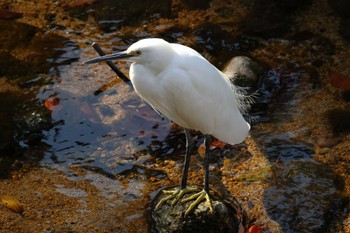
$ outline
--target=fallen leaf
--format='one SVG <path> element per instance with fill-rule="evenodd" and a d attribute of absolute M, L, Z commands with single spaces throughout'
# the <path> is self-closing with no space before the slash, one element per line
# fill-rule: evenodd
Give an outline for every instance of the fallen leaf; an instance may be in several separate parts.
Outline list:
<path fill-rule="evenodd" d="M 21 214 L 23 211 L 23 207 L 19 201 L 19 200 L 11 196 L 6 195 L 1 198 L 1 203 L 6 207 L 12 211 Z"/>
<path fill-rule="evenodd" d="M 59 98 L 55 97 L 51 97 L 47 99 L 46 99 L 44 103 L 45 107 L 50 111 L 53 112 L 55 110 L 59 110 L 63 108 L 61 107 L 63 106 L 59 105 L 60 101 Z"/>
<path fill-rule="evenodd" d="M 198 148 L 197 151 L 198 153 L 201 157 L 203 160 L 205 157 L 205 146 L 203 142 Z"/>
<path fill-rule="evenodd" d="M 262 232 L 262 228 L 256 225 L 252 225 L 252 227 L 251 225 L 247 232 L 248 233 L 261 233 Z"/>
<path fill-rule="evenodd" d="M 212 145 L 213 147 L 223 149 L 225 146 L 227 144 L 221 141 L 217 140 L 216 141 L 212 141 L 211 143 L 211 147 Z"/>

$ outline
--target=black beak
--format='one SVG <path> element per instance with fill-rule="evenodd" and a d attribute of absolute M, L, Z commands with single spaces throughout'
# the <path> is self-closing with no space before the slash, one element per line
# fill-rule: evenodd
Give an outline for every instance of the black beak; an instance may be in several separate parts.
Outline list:
<path fill-rule="evenodd" d="M 90 64 L 104 61 L 117 60 L 129 58 L 133 56 L 132 54 L 125 53 L 127 52 L 125 51 L 121 52 L 120 52 L 103 56 L 92 59 L 84 62 L 84 64 Z"/>

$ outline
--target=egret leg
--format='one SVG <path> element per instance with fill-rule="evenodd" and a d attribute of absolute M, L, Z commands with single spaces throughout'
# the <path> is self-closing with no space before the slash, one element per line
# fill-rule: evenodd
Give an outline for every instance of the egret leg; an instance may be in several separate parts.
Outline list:
<path fill-rule="evenodd" d="M 191 152 L 193 144 L 192 138 L 190 133 L 188 129 L 185 128 L 184 130 L 186 138 L 186 150 L 184 164 L 182 175 L 181 183 L 180 185 L 180 189 L 170 190 L 164 190 L 162 191 L 163 193 L 168 195 L 160 200 L 156 206 L 155 209 L 157 209 L 161 207 L 166 201 L 171 200 L 172 200 L 171 204 L 174 205 L 179 200 L 187 193 L 199 191 L 198 188 L 187 188 L 187 183 L 188 171 L 190 162 Z"/>
<path fill-rule="evenodd" d="M 187 215 L 200 203 L 204 200 L 209 208 L 211 214 L 213 211 L 212 205 L 209 194 L 209 167 L 210 143 L 211 139 L 209 135 L 205 135 L 205 149 L 204 168 L 205 173 L 204 180 L 204 189 L 201 191 L 190 196 L 189 197 L 182 200 L 181 203 L 184 203 L 195 199 L 195 201 L 189 206 L 185 212 L 185 215 Z"/>
<path fill-rule="evenodd" d="M 185 157 L 183 170 L 182 175 L 181 185 L 180 187 L 181 189 L 185 189 L 187 185 L 188 170 L 189 168 L 191 153 L 192 148 L 193 144 L 191 135 L 188 129 L 184 129 L 185 134 L 186 138 L 186 152 Z"/>
<path fill-rule="evenodd" d="M 211 139 L 209 135 L 205 135 L 205 144 L 206 152 L 205 150 L 204 168 L 205 172 L 204 181 L 204 189 L 200 191 L 198 188 L 187 188 L 187 176 L 189 167 L 192 145 L 193 143 L 188 129 L 185 129 L 186 141 L 186 152 L 184 165 L 180 189 L 170 190 L 163 190 L 163 193 L 168 195 L 160 200 L 154 209 L 160 208 L 166 201 L 173 199 L 171 203 L 173 205 L 182 198 L 185 194 L 193 192 L 196 193 L 182 200 L 181 203 L 184 203 L 196 199 L 193 203 L 192 202 L 185 212 L 185 215 L 187 215 L 200 203 L 205 200 L 209 209 L 212 214 L 213 210 L 211 202 L 209 195 L 209 155 L 210 143 Z"/>

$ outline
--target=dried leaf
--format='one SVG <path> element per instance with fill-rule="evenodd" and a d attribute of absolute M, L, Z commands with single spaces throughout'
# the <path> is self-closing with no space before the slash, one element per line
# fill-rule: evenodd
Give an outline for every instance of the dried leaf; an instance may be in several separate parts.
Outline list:
<path fill-rule="evenodd" d="M 252 225 L 252 227 L 251 225 L 247 232 L 248 233 L 261 233 L 262 232 L 262 228 L 256 225 Z"/>
<path fill-rule="evenodd" d="M 1 203 L 6 207 L 12 211 L 21 214 L 23 211 L 23 207 L 19 201 L 19 200 L 11 196 L 6 195 L 1 198 Z"/>
<path fill-rule="evenodd" d="M 61 110 L 62 108 L 61 104 L 60 106 L 60 102 L 59 98 L 55 97 L 51 97 L 47 99 L 46 99 L 44 103 L 45 107 L 52 112 L 55 110 Z"/>
<path fill-rule="evenodd" d="M 212 147 L 223 149 L 225 147 L 226 143 L 223 142 L 218 140 L 215 140 L 211 142 L 211 146 L 214 146 Z"/>

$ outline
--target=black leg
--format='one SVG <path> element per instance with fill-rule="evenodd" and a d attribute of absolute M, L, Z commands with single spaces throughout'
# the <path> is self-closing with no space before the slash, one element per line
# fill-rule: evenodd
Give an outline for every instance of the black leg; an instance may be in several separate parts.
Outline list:
<path fill-rule="evenodd" d="M 187 185 L 187 178 L 190 161 L 192 145 L 193 145 L 192 140 L 191 134 L 190 133 L 188 129 L 184 129 L 184 130 L 186 137 L 186 152 L 185 157 L 183 170 L 182 177 L 181 185 L 181 189 L 185 189 Z"/>
<path fill-rule="evenodd" d="M 210 150 L 209 152 L 210 147 L 211 137 L 209 135 L 205 135 L 205 150 L 204 167 L 205 172 L 204 183 L 204 189 L 208 194 L 209 192 L 209 160 Z"/>

